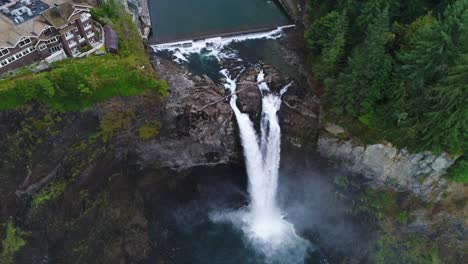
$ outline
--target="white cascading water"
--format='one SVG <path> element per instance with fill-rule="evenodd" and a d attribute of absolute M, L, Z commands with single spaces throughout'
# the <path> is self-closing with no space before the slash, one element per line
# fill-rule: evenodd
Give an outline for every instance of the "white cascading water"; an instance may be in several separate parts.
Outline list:
<path fill-rule="evenodd" d="M 237 100 L 236 89 L 236 79 L 231 78 L 227 70 L 220 71 L 226 78 L 226 82 L 225 86 L 233 94 L 230 101 L 230 104 L 235 114 L 239 128 L 241 141 L 244 151 L 245 163 L 249 181 L 249 191 L 251 202 L 247 211 L 243 213 L 242 220 L 244 223 L 244 230 L 252 240 L 262 245 L 273 249 L 290 244 L 295 244 L 300 238 L 295 234 L 293 226 L 284 219 L 277 204 L 276 198 L 278 183 L 278 174 L 280 159 L 280 149 L 281 131 L 277 113 L 281 105 L 281 97 L 287 90 L 291 83 L 287 85 L 281 90 L 280 94 L 276 94 L 270 90 L 264 79 L 264 74 L 262 70 L 257 77 L 257 84 L 262 94 L 262 109 L 260 130 L 261 134 L 259 139 L 253 124 L 248 115 L 240 111 L 236 104 Z"/>

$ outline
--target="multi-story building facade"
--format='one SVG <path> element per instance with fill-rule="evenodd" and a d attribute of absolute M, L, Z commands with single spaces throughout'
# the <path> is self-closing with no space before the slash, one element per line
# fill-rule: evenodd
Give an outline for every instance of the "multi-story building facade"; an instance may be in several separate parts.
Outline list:
<path fill-rule="evenodd" d="M 36 61 L 44 59 L 50 61 L 68 56 L 75 57 L 81 56 L 85 50 L 91 49 L 101 43 L 102 29 L 91 17 L 89 11 L 95 3 L 93 0 L 10 0 L 9 4 L 0 5 L 0 74 L 4 73 L 19 67 L 28 65 Z"/>

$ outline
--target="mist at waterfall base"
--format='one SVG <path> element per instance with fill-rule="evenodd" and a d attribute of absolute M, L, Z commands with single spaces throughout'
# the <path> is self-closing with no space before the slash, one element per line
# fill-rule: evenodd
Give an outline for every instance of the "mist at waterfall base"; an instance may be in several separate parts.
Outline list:
<path fill-rule="evenodd" d="M 168 213 L 156 212 L 154 229 L 165 225 L 160 223 L 162 215 L 173 227 L 166 230 L 160 230 L 156 233 L 174 237 L 176 247 L 166 249 L 174 252 L 174 263 L 189 264 L 245 264 L 286 264 L 295 263 L 279 256 L 267 258 L 256 246 L 239 226 L 243 225 L 240 211 L 246 212 L 249 200 L 247 176 L 243 167 L 221 166 L 213 168 L 201 167 L 186 177 L 187 181 L 176 194 L 171 195 L 177 202 L 162 205 Z M 371 246 L 365 224 L 349 216 L 347 212 L 349 205 L 337 200 L 335 185 L 329 180 L 346 172 L 334 168 L 331 164 L 312 153 L 305 153 L 284 148 L 280 169 L 277 195 L 279 207 L 287 220 L 293 224 L 298 234 L 315 244 L 317 248 L 310 246 L 307 250 L 305 258 L 301 263 L 313 264 L 336 263 L 327 255 L 327 262 L 322 253 L 322 248 L 344 256 L 352 256 L 355 251 L 365 252 Z M 164 245 L 158 245 L 161 251 Z M 156 242 L 162 238 L 155 237 Z M 181 198 L 184 194 L 188 197 Z"/>

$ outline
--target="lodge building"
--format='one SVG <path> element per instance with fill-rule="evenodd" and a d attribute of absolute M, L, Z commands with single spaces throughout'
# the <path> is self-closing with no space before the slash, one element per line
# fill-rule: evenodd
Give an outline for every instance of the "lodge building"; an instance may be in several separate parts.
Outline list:
<path fill-rule="evenodd" d="M 89 13 L 91 8 L 96 4 L 95 0 L 0 0 L 0 74 L 32 63 L 39 60 L 44 60 L 51 62 L 67 57 L 81 57 L 88 51 L 98 47 L 102 42 L 103 31 L 101 25 L 94 21 Z"/>

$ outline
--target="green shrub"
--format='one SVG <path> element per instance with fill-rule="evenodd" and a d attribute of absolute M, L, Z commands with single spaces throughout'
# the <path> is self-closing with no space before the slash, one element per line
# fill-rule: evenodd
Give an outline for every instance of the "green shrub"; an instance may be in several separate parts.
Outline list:
<path fill-rule="evenodd" d="M 448 174 L 451 179 L 456 182 L 464 183 L 468 183 L 468 155 L 465 154 L 465 155 L 459 158 L 453 166 L 449 169 L 449 173 Z"/>
<path fill-rule="evenodd" d="M 10 222 L 5 225 L 5 231 L 6 235 L 4 240 L 2 242 L 2 247 L 3 249 L 0 255 L 0 264 L 6 264 L 13 263 L 13 258 L 16 252 L 26 245 L 24 238 L 27 234 L 27 233 L 16 227 Z"/>
<path fill-rule="evenodd" d="M 363 124 L 368 127 L 371 127 L 371 121 L 372 115 L 370 114 L 364 114 L 366 115 L 359 116 L 358 120 Z"/>
<path fill-rule="evenodd" d="M 161 94 L 166 94 L 166 83 L 154 79 L 152 71 L 142 70 L 137 62 L 133 60 L 116 56 L 107 55 L 98 57 L 90 57 L 79 60 L 65 60 L 52 64 L 52 71 L 38 74 L 32 74 L 16 79 L 0 81 L 0 110 L 13 109 L 32 101 L 36 101 L 52 106 L 55 110 L 63 112 L 68 111 L 82 111 L 96 103 L 117 96 L 132 96 L 140 94 L 147 90 L 152 90 Z"/>
<path fill-rule="evenodd" d="M 114 20 L 118 18 L 120 14 L 119 5 L 117 1 L 115 0 L 111 0 L 107 1 L 103 1 L 103 2 L 99 8 L 94 8 L 91 10 L 91 14 L 93 18 L 93 20 L 97 21 L 102 24 L 106 21 L 110 19 L 114 19 Z"/>
<path fill-rule="evenodd" d="M 80 49 L 80 52 L 83 53 L 84 53 L 89 51 L 93 48 L 89 45 L 86 46 Z"/>
<path fill-rule="evenodd" d="M 408 212 L 406 211 L 402 211 L 404 212 L 400 212 L 397 217 L 398 222 L 402 224 L 406 224 L 408 220 Z"/>
<path fill-rule="evenodd" d="M 363 213 L 367 215 L 372 217 L 372 219 L 384 219 L 385 217 L 394 215 L 396 208 L 396 200 L 395 193 L 389 191 L 377 190 L 370 189 L 367 189 L 358 196 L 356 201 L 354 201 L 354 205 L 352 209 L 351 208 L 351 213 L 356 215 Z"/>
<path fill-rule="evenodd" d="M 102 117 L 100 121 L 100 125 L 102 132 L 102 138 L 104 142 L 107 142 L 114 134 L 116 130 L 127 127 L 129 125 L 134 114 L 134 112 L 130 110 L 125 110 L 127 111 L 122 111 L 108 112 Z"/>
<path fill-rule="evenodd" d="M 399 237 L 388 234 L 381 234 L 377 244 L 377 249 L 375 263 L 379 264 L 396 263 L 419 264 L 437 264 L 441 263 L 438 251 L 436 245 L 428 241 L 419 238 L 411 237 Z"/>
<path fill-rule="evenodd" d="M 31 207 L 34 211 L 38 209 L 46 203 L 51 200 L 55 199 L 60 196 L 64 192 L 66 185 L 64 181 L 63 180 L 59 180 L 52 183 L 48 186 L 35 195 L 31 203 Z"/>
<path fill-rule="evenodd" d="M 146 141 L 155 137 L 158 135 L 161 127 L 161 123 L 159 122 L 153 122 L 148 124 L 147 124 L 140 127 L 138 136 L 140 140 Z"/>

